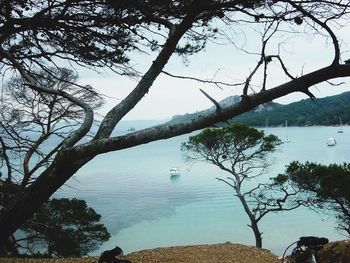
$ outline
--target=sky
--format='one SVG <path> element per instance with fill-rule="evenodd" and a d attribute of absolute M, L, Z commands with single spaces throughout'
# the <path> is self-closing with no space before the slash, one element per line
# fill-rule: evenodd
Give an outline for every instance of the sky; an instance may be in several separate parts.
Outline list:
<path fill-rule="evenodd" d="M 206 84 L 194 81 L 177 79 L 161 74 L 151 88 L 149 92 L 135 108 L 125 116 L 124 120 L 166 120 L 175 115 L 199 111 L 210 107 L 214 105 L 198 90 L 203 89 L 214 98 L 219 101 L 229 96 L 242 94 L 242 88 L 225 86 L 221 89 L 212 84 Z M 174 54 L 166 66 L 165 71 L 178 75 L 221 81 L 231 83 L 242 82 L 254 68 L 260 56 L 247 54 L 229 44 L 223 45 L 218 45 L 210 43 L 204 51 L 189 57 L 186 63 Z M 325 39 L 321 34 L 300 36 L 296 34 L 280 33 L 268 47 L 266 54 L 277 54 L 280 42 L 284 41 L 283 48 L 279 49 L 280 54 L 284 59 L 288 69 L 295 77 L 330 64 L 333 58 L 333 46 L 329 39 Z M 80 83 L 92 85 L 101 93 L 105 95 L 106 102 L 99 113 L 99 117 L 103 117 L 111 108 L 119 102 L 136 86 L 137 82 L 110 72 L 106 71 L 98 74 L 84 72 L 81 76 Z M 261 41 L 258 34 L 250 28 L 241 28 L 233 33 L 236 46 L 242 47 L 248 51 L 254 52 L 261 50 Z M 350 90 L 350 78 L 331 81 L 335 83 L 344 82 L 342 86 L 332 86 L 326 83 L 318 85 L 310 90 L 319 98 L 334 95 Z M 273 87 L 289 80 L 283 73 L 277 62 L 271 62 L 269 66 L 268 73 L 267 88 Z M 341 45 L 343 61 L 350 58 L 350 25 L 336 30 L 342 39 Z M 154 54 L 139 54 L 133 57 L 132 64 L 142 72 L 146 70 L 154 58 Z M 294 93 L 274 101 L 285 104 L 308 98 L 304 93 Z M 254 80 L 255 88 L 258 92 L 262 82 L 261 72 Z"/>

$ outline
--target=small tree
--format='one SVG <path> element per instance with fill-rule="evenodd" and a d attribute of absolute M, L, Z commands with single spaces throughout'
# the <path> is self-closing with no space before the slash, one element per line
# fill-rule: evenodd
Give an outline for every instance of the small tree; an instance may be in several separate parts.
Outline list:
<path fill-rule="evenodd" d="M 0 105 L 0 168 L 4 168 L 0 181 L 0 215 L 7 209 L 13 199 L 20 195 L 37 180 L 37 172 L 46 169 L 55 157 L 60 147 L 69 141 L 65 139 L 76 130 L 83 122 L 84 111 L 73 102 L 58 95 L 42 93 L 35 90 L 26 91 L 27 85 L 22 77 L 13 76 L 3 90 L 2 97 L 3 101 Z M 87 250 L 84 246 L 78 247 L 80 241 L 78 236 L 74 237 L 79 243 L 67 245 L 72 238 L 69 234 L 58 227 L 54 230 L 55 223 L 46 218 L 39 222 L 40 216 L 23 225 L 19 229 L 26 232 L 26 249 L 30 254 L 31 248 L 45 240 L 51 244 L 46 253 L 50 256 L 72 256 L 85 255 Z M 56 90 L 61 93 L 69 93 L 82 103 L 88 103 L 92 108 L 96 109 L 102 105 L 103 101 L 95 91 L 89 86 L 80 86 L 76 84 L 78 76 L 73 71 L 63 68 L 51 68 L 51 73 L 55 73 L 55 79 L 47 72 L 43 70 L 35 73 L 36 81 L 46 88 Z M 39 214 L 45 214 L 50 215 L 52 209 L 62 217 L 69 218 L 69 214 L 57 207 L 51 208 L 57 202 L 64 207 L 75 204 L 79 210 L 75 211 L 72 215 L 78 215 L 88 209 L 84 203 L 74 204 L 84 201 L 76 200 L 54 200 L 43 204 Z M 18 254 L 17 233 L 13 233 L 7 241 L 7 252 Z M 86 220 L 97 220 L 98 215 L 92 210 L 96 214 L 85 214 Z M 59 244 L 64 244 L 63 249 L 58 248 Z M 86 241 L 92 242 L 93 236 Z M 68 252 L 67 248 L 74 249 Z M 54 233 L 49 235 L 50 230 Z M 57 242 L 53 241 L 57 237 Z"/>
<path fill-rule="evenodd" d="M 234 124 L 221 128 L 209 128 L 204 130 L 199 134 L 189 138 L 188 142 L 183 144 L 182 149 L 188 152 L 188 156 L 192 159 L 211 163 L 231 175 L 225 178 L 217 177 L 218 180 L 230 186 L 234 190 L 234 194 L 240 201 L 250 221 L 249 227 L 251 228 L 254 234 L 257 247 L 262 247 L 262 234 L 259 228 L 258 224 L 261 219 L 270 212 L 274 212 L 294 209 L 301 205 L 300 203 L 287 203 L 289 197 L 298 193 L 288 190 L 276 180 L 268 183 L 258 183 L 258 177 L 266 173 L 269 164 L 266 159 L 267 155 L 275 150 L 276 146 L 280 145 L 280 141 L 276 136 L 272 135 L 265 136 L 263 132 L 253 128 L 240 124 Z M 253 186 L 247 182 L 257 183 Z"/>
<path fill-rule="evenodd" d="M 46 202 L 33 218 L 26 222 L 21 229 L 25 234 L 25 238 L 17 241 L 17 245 L 20 245 L 27 254 L 36 254 L 39 250 L 40 253 L 50 257 L 80 257 L 85 255 L 89 252 L 94 250 L 103 242 L 108 240 L 110 236 L 105 226 L 98 223 L 102 217 L 88 206 L 84 200 L 61 198 L 63 199 L 53 199 Z"/>
<path fill-rule="evenodd" d="M 284 177 L 285 184 L 289 184 L 303 192 L 305 198 L 309 198 L 308 206 L 319 211 L 335 217 L 338 222 L 337 229 L 345 233 L 350 238 L 350 163 L 325 165 L 307 162 L 303 164 L 296 161 L 288 165 L 284 175 L 280 175 L 281 178 Z"/>

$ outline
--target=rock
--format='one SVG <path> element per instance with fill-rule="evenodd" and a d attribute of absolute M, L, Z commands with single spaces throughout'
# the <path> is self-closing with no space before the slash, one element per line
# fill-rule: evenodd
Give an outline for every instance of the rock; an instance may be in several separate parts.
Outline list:
<path fill-rule="evenodd" d="M 350 263 L 350 240 L 345 240 L 341 241 L 338 241 L 329 243 L 323 246 L 319 253 L 319 263 Z"/>
<path fill-rule="evenodd" d="M 273 255 L 269 250 L 256 248 L 257 247 L 235 244 L 228 242 L 223 244 L 187 246 L 181 246 L 165 248 L 158 248 L 149 250 L 145 250 L 128 254 L 126 257 L 134 263 L 169 263 L 210 263 L 214 262 L 227 263 L 281 263 L 277 256 Z"/>

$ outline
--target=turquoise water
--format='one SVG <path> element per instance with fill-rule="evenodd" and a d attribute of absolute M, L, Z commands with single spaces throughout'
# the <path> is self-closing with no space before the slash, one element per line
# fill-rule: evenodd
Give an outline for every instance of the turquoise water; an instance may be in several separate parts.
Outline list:
<path fill-rule="evenodd" d="M 92 254 L 98 254 L 103 250 L 119 245 L 126 253 L 143 249 L 168 246 L 225 242 L 227 241 L 251 245 L 255 243 L 252 231 L 247 227 L 248 219 L 230 188 L 221 182 L 217 181 L 215 177 L 226 174 L 217 168 L 205 163 L 189 163 L 180 150 L 181 143 L 187 140 L 188 135 L 160 141 L 121 151 L 102 155 L 92 161 L 84 167 L 58 192 L 56 196 L 75 197 L 86 200 L 89 205 L 102 215 L 102 220 L 112 235 L 111 239 Z M 294 160 L 304 161 L 308 160 L 327 164 L 349 162 L 350 146 L 350 127 L 344 127 L 344 134 L 338 134 L 336 127 L 290 127 L 286 128 L 267 128 L 264 132 L 275 134 L 283 140 L 287 137 L 292 141 L 283 145 L 280 149 L 271 155 L 272 165 L 266 177 L 272 177 L 284 171 L 285 165 Z M 269 215 L 260 223 L 263 234 L 263 246 L 280 255 L 286 247 L 301 236 L 308 235 L 324 236 L 332 240 L 345 239 L 334 230 L 335 223 L 332 218 L 304 209 L 299 209 L 294 211 Z M 169 175 L 169 169 L 174 166 L 180 167 L 181 175 L 173 180 Z M 326 142 L 329 137 L 335 137 L 338 144 L 334 147 L 327 147 Z"/>

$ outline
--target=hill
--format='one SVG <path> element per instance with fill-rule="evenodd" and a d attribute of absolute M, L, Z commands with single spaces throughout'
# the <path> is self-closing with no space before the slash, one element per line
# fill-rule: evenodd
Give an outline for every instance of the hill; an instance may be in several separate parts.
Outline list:
<path fill-rule="evenodd" d="M 315 100 L 307 99 L 285 105 L 272 102 L 261 106 L 241 115 L 233 118 L 233 120 L 252 126 L 258 127 L 267 126 L 283 126 L 287 120 L 289 126 L 305 126 L 322 125 L 327 126 L 339 124 L 339 118 L 341 117 L 343 124 L 350 124 L 350 92 L 346 92 L 341 94 L 324 98 L 320 98 Z M 173 123 L 194 118 L 200 114 L 215 110 L 214 107 L 204 111 L 188 114 L 174 116 L 169 123 Z M 240 100 L 240 96 L 233 96 L 220 102 L 220 106 L 226 104 L 228 100 L 236 102 Z"/>

